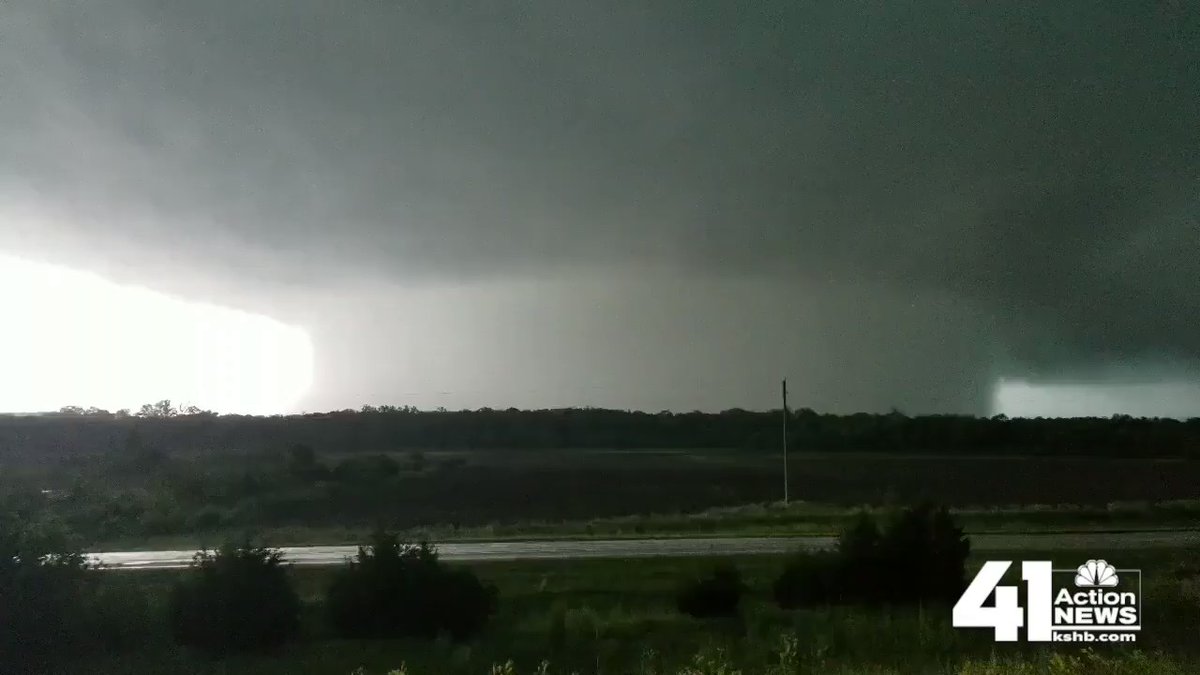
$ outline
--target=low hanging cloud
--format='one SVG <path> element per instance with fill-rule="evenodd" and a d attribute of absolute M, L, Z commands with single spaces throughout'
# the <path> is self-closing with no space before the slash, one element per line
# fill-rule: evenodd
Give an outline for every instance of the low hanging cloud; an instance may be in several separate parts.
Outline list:
<path fill-rule="evenodd" d="M 319 402 L 398 395 L 417 381 L 462 392 L 462 402 L 579 400 L 572 383 L 605 371 L 605 403 L 672 407 L 770 402 L 748 392 L 780 370 L 801 376 L 813 408 L 986 411 L 997 376 L 1053 381 L 1195 379 L 1200 348 L 1200 131 L 1200 16 L 1188 3 L 866 3 L 659 3 L 646 7 L 560 1 L 466 8 L 445 3 L 203 2 L 15 2 L 0 7 L 0 248 L 182 293 L 302 319 L 317 337 Z M 439 369 L 415 357 L 380 367 L 388 348 L 444 354 Z M 614 326 L 596 308 L 596 296 L 625 320 Z M 592 327 L 557 334 L 554 325 Z M 382 311 L 407 301 L 410 313 Z"/>

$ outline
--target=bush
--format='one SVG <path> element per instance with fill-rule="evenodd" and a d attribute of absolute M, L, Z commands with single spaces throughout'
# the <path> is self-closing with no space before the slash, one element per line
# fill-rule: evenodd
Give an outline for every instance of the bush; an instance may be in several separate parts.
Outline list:
<path fill-rule="evenodd" d="M 425 453 L 419 450 L 413 450 L 408 455 L 408 471 L 419 472 L 424 470 L 428 464 L 428 463 Z"/>
<path fill-rule="evenodd" d="M 110 653 L 144 644 L 152 629 L 148 599 L 142 586 L 129 583 L 119 575 L 96 573 L 82 552 L 68 542 L 71 538 L 66 532 L 29 525 L 27 516 L 18 509 L 0 512 L 0 663 L 14 670 L 12 664 L 23 664 L 25 671 L 42 671 L 65 657 L 74 658 L 95 650 Z"/>
<path fill-rule="evenodd" d="M 87 638 L 85 610 L 90 591 L 86 560 L 80 552 L 73 549 L 60 540 L 24 526 L 10 514 L 4 514 L 0 527 L 0 663 L 30 663 L 76 648 Z"/>
<path fill-rule="evenodd" d="M 134 650 L 145 645 L 148 639 L 161 637 L 162 626 L 139 579 L 125 578 L 119 574 L 108 574 L 97 586 L 96 591 L 89 599 L 89 604 L 85 611 L 87 629 L 94 644 L 106 652 L 121 650 Z"/>
<path fill-rule="evenodd" d="M 730 564 L 724 564 L 715 568 L 708 577 L 685 584 L 677 593 L 677 606 L 680 612 L 700 618 L 737 616 L 741 595 L 745 588 L 737 568 Z"/>
<path fill-rule="evenodd" d="M 228 520 L 227 511 L 218 506 L 206 505 L 202 507 L 187 520 L 189 529 L 194 531 L 203 532 L 210 532 L 219 528 L 227 524 Z"/>
<path fill-rule="evenodd" d="M 965 563 L 969 553 L 969 543 L 946 509 L 924 505 L 898 513 L 881 530 L 870 516 L 861 513 L 841 534 L 836 552 L 799 554 L 789 562 L 773 586 L 775 600 L 782 608 L 793 608 L 810 604 L 837 604 L 841 603 L 880 604 L 954 603 L 966 587 Z"/>
<path fill-rule="evenodd" d="M 901 512 L 885 527 L 873 557 L 876 583 L 865 587 L 872 593 L 863 600 L 899 603 L 914 603 L 927 602 L 954 603 L 966 587 L 966 575 L 965 566 L 970 547 L 968 541 L 945 508 L 934 509 L 927 504 Z M 904 583 L 894 583 L 898 579 L 903 579 Z"/>
<path fill-rule="evenodd" d="M 557 655 L 562 652 L 566 644 L 567 638 L 567 607 L 560 602 L 554 605 L 551 611 L 547 632 L 547 640 L 551 652 Z"/>
<path fill-rule="evenodd" d="M 172 632 L 178 643 L 214 652 L 242 651 L 278 647 L 295 637 L 299 629 L 300 600 L 293 587 L 279 551 L 245 545 L 225 545 L 215 553 L 197 552 L 187 579 L 176 584 L 171 595 L 169 613 Z"/>
<path fill-rule="evenodd" d="M 333 478 L 346 483 L 355 484 L 376 484 L 396 476 L 401 470 L 400 464 L 389 455 L 377 454 L 350 457 L 337 464 L 332 471 Z"/>
<path fill-rule="evenodd" d="M 360 638 L 409 637 L 433 638 L 444 632 L 455 640 L 463 640 L 480 632 L 495 609 L 496 590 L 481 583 L 469 570 L 450 568 L 439 561 L 436 550 L 428 544 L 413 545 L 401 542 L 392 534 L 377 530 L 368 546 L 360 546 L 355 559 L 336 575 L 327 592 L 326 607 L 331 625 L 340 636 Z"/>
<path fill-rule="evenodd" d="M 835 591 L 839 586 L 839 558 L 834 552 L 801 552 L 792 557 L 772 586 L 772 595 L 777 604 L 783 609 L 794 609 L 807 606 L 830 604 L 839 599 L 835 595 Z"/>

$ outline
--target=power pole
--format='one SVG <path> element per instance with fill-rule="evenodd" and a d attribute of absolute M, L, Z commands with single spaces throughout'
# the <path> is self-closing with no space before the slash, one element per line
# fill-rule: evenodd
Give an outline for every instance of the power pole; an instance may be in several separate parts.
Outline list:
<path fill-rule="evenodd" d="M 786 377 L 782 382 L 783 420 L 782 428 L 783 430 L 783 457 L 784 505 L 788 505 L 789 497 L 788 472 L 788 444 L 787 431 L 788 413 Z"/>

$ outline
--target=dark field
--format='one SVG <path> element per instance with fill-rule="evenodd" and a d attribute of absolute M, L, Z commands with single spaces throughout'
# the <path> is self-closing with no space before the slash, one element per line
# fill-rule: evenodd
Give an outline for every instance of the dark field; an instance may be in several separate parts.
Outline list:
<path fill-rule="evenodd" d="M 202 546 L 242 533 L 257 534 L 276 544 L 337 543 L 378 524 L 406 532 L 424 528 L 437 538 L 543 535 L 627 535 L 735 531 L 747 534 L 825 532 L 852 507 L 906 504 L 927 500 L 965 511 L 1015 507 L 1028 513 L 1014 520 L 997 514 L 965 521 L 975 532 L 1021 523 L 1037 528 L 1076 525 L 1123 527 L 1189 526 L 1200 494 L 1200 460 L 1060 457 L 987 457 L 793 453 L 790 458 L 790 498 L 811 506 L 798 513 L 724 514 L 699 522 L 678 523 L 672 514 L 691 514 L 715 508 L 777 502 L 783 497 L 780 455 L 745 451 L 561 450 L 352 453 L 311 456 L 299 464 L 289 453 L 221 453 L 199 457 L 173 453 L 133 458 L 94 458 L 0 473 L 0 487 L 27 519 L 64 524 L 88 547 L 137 548 L 173 541 Z M 1146 508 L 1174 500 L 1192 500 L 1190 508 Z M 641 516 L 643 522 L 605 523 L 605 519 Z M 813 516 L 823 508 L 836 511 L 829 520 Z"/>
<path fill-rule="evenodd" d="M 451 518 L 581 519 L 634 513 L 694 511 L 712 507 L 782 499 L 781 461 L 778 455 L 710 452 L 574 452 L 565 450 L 552 453 L 474 453 L 466 465 L 413 483 L 406 501 L 414 513 L 430 512 L 429 522 L 442 522 Z M 1200 461 L 1024 457 L 960 457 L 806 454 L 794 453 L 789 458 L 790 496 L 794 500 L 846 506 L 931 500 L 953 506 L 986 506 L 1052 504 L 1102 505 L 1117 502 L 1200 498 Z M 437 505 L 447 493 L 454 495 L 453 503 Z"/>

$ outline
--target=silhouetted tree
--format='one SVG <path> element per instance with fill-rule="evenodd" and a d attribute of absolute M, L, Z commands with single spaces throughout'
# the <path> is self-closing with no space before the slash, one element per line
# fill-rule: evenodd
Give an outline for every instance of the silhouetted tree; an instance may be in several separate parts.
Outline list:
<path fill-rule="evenodd" d="M 178 411 L 169 399 L 165 399 L 154 403 L 144 404 L 138 412 L 138 417 L 149 418 L 170 418 L 178 415 Z"/>

